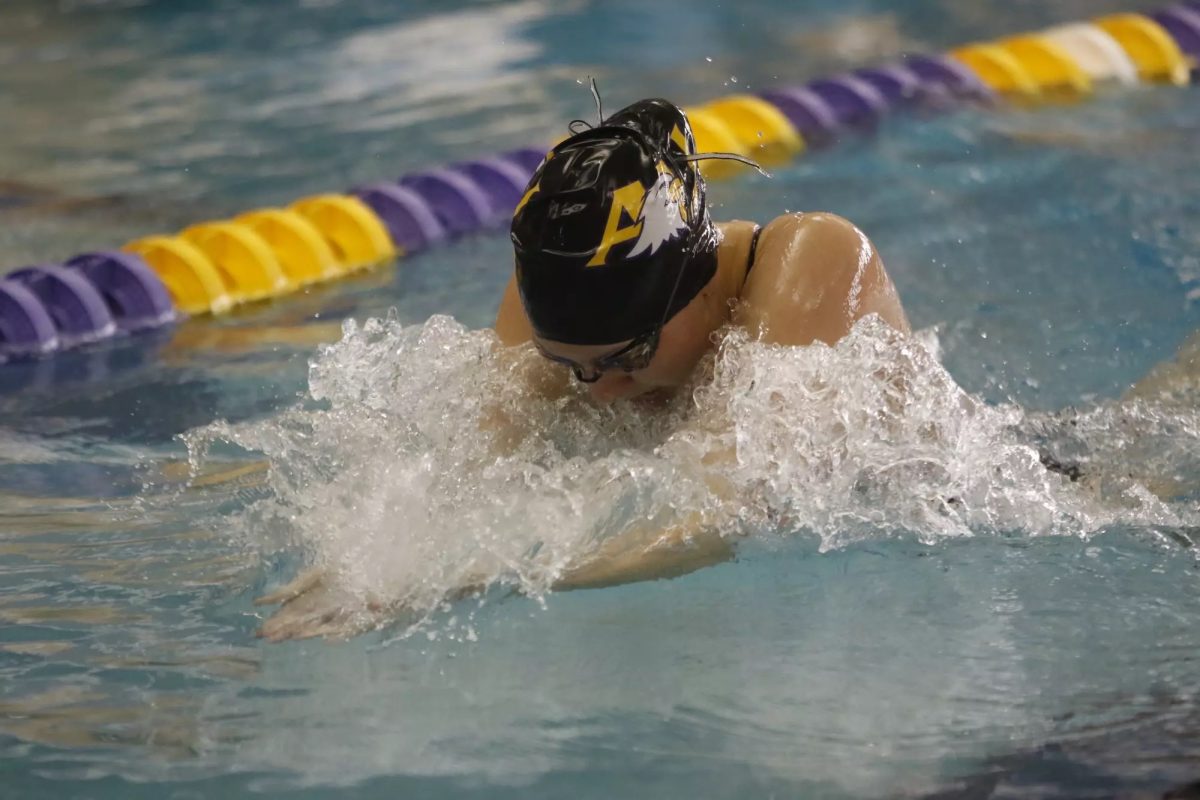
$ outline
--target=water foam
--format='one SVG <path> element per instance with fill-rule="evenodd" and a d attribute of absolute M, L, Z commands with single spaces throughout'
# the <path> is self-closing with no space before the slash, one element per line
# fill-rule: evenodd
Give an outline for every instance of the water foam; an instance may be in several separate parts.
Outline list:
<path fill-rule="evenodd" d="M 1113 525 L 1178 528 L 1197 523 L 1190 505 L 1161 500 L 1125 468 L 1143 432 L 1128 419 L 1163 423 L 1170 415 L 1175 459 L 1166 465 L 1161 447 L 1144 463 L 1177 474 L 1200 440 L 1196 417 L 1158 411 L 1148 401 L 1075 416 L 1030 416 L 1014 405 L 991 406 L 962 390 L 940 364 L 933 333 L 904 338 L 875 318 L 864 320 L 837 346 L 781 347 L 753 341 L 743 332 L 727 330 L 691 385 L 662 407 L 633 401 L 597 408 L 578 385 L 559 397 L 540 394 L 524 378 L 548 366 L 531 348 L 501 349 L 491 331 L 473 331 L 438 315 L 422 325 L 402 326 L 394 318 L 345 323 L 342 341 L 322 348 L 310 366 L 309 399 L 275 416 L 243 424 L 216 423 L 185 436 L 197 469 L 214 443 L 228 442 L 270 459 L 269 493 L 221 524 L 252 542 L 299 547 L 347 592 L 425 610 L 436 608 L 448 591 L 467 581 L 498 582 L 540 597 L 571 560 L 632 524 L 664 525 L 691 511 L 730 537 L 753 534 L 816 541 L 823 550 L 867 539 L 905 535 L 927 542 L 974 535 L 1088 535 Z M 1043 467 L 1039 451 L 1064 447 L 1078 457 L 1099 441 L 1101 454 L 1085 461 L 1085 477 L 1077 482 Z M 1104 416 L 1125 414 L 1123 434 Z"/>

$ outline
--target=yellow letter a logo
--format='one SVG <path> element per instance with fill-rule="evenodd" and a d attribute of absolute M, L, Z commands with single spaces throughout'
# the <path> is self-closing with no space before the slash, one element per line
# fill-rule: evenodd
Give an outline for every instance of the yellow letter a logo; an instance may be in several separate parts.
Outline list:
<path fill-rule="evenodd" d="M 585 266 L 589 267 L 600 266 L 605 263 L 609 251 L 615 244 L 638 236 L 642 228 L 642 222 L 639 218 L 646 189 L 640 182 L 635 181 L 620 188 L 613 192 L 612 203 L 602 238 L 594 256 Z M 625 227 L 620 227 L 622 210 L 627 213 L 634 223 Z"/>

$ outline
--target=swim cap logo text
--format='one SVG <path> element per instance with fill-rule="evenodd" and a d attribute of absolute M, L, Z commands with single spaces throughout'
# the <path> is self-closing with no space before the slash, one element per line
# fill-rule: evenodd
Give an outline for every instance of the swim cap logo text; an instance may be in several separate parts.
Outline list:
<path fill-rule="evenodd" d="M 612 197 L 612 203 L 600 244 L 593 257 L 585 266 L 591 267 L 604 265 L 611 247 L 639 235 L 642 229 L 642 221 L 639 219 L 645 196 L 645 188 L 640 181 L 634 181 L 614 191 Z M 622 215 L 623 211 L 634 223 L 621 228 Z"/>
<path fill-rule="evenodd" d="M 674 238 L 676 234 L 687 229 L 687 211 L 682 181 L 672 173 L 665 163 L 659 161 L 657 165 L 658 176 L 649 190 L 638 180 L 613 191 L 612 203 L 600 244 L 586 267 L 603 266 L 612 247 L 622 242 L 638 237 L 629 255 L 653 254 L 662 244 Z M 622 227 L 623 214 L 634 222 Z"/>

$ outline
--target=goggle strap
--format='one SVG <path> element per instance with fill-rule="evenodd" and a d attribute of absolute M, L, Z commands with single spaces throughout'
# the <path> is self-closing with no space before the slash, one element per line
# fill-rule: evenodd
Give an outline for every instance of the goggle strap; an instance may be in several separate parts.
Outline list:
<path fill-rule="evenodd" d="M 598 119 L 597 125 L 595 126 L 583 119 L 573 119 L 568 124 L 568 129 L 573 135 L 577 135 L 585 130 L 591 130 L 599 126 L 603 126 L 604 118 L 601 99 L 597 85 L 595 80 L 592 76 L 588 76 L 590 90 L 595 102 Z M 584 130 L 579 130 L 581 125 Z"/>
<path fill-rule="evenodd" d="M 732 153 L 724 152 L 712 152 L 708 153 L 698 153 L 679 157 L 686 162 L 696 162 L 706 160 L 729 160 L 738 162 L 754 168 L 758 172 L 765 177 L 772 178 L 773 176 L 768 172 L 757 162 L 747 157 Z"/>

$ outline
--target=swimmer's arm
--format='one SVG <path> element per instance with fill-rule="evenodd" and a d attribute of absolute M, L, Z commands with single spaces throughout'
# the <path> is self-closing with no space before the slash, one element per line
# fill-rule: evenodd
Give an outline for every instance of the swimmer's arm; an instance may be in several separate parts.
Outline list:
<path fill-rule="evenodd" d="M 911 332 L 897 292 L 870 240 L 849 221 L 830 213 L 799 213 L 780 216 L 765 227 L 760 236 L 755 262 L 742 293 L 734 320 L 767 342 L 803 346 L 818 340 L 831 345 L 846 335 L 858 319 L 874 313 L 900 332 Z"/>
<path fill-rule="evenodd" d="M 673 578 L 730 560 L 736 555 L 732 543 L 717 530 L 704 524 L 699 514 L 690 513 L 677 523 L 666 528 L 633 527 L 604 541 L 596 549 L 568 564 L 551 585 L 553 592 L 600 588 L 645 581 Z M 491 579 L 485 572 L 472 570 L 457 588 L 447 594 L 445 600 L 454 601 L 486 591 Z"/>
<path fill-rule="evenodd" d="M 607 540 L 596 550 L 570 566 L 554 584 L 556 590 L 596 588 L 627 583 L 676 577 L 733 559 L 735 551 L 731 538 L 709 523 L 699 513 L 690 512 L 677 522 L 664 528 L 636 525 L 618 535 Z M 735 495 L 734 487 L 721 477 L 721 468 L 734 459 L 732 450 L 723 449 L 706 454 L 702 459 L 709 491 L 716 497 L 729 502 Z"/>
<path fill-rule="evenodd" d="M 676 577 L 733 559 L 734 547 L 718 531 L 703 525 L 700 515 L 692 513 L 677 524 L 664 529 L 635 528 L 607 540 L 591 554 L 569 566 L 553 585 L 555 591 L 605 587 L 636 582 Z"/>

